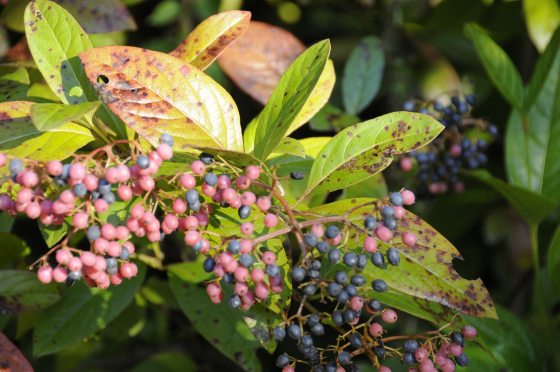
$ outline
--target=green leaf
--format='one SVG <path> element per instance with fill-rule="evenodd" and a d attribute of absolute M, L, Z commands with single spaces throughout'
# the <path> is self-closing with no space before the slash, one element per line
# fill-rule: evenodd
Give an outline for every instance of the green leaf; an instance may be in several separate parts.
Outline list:
<path fill-rule="evenodd" d="M 350 186 L 343 189 L 342 193 L 339 199 L 348 199 L 364 197 L 375 198 L 382 198 L 388 196 L 388 190 L 386 182 L 384 177 L 382 173 L 379 173 L 365 180 Z"/>
<path fill-rule="evenodd" d="M 162 133 L 167 133 L 173 136 L 175 141 L 175 150 L 184 152 L 194 147 L 203 147 L 242 152 L 243 148 L 239 115 L 236 105 L 227 91 L 201 71 L 170 55 L 134 47 L 116 46 L 97 48 L 81 53 L 80 57 L 89 80 L 95 85 L 107 107 L 124 121 L 128 127 L 135 131 L 154 146 L 158 145 Z"/>
<path fill-rule="evenodd" d="M 273 154 L 270 156 L 276 155 L 280 155 L 284 154 L 293 155 L 299 157 L 306 157 L 304 146 L 297 140 L 289 137 L 285 137 L 275 149 Z"/>
<path fill-rule="evenodd" d="M 93 47 L 85 32 L 68 11 L 53 2 L 45 0 L 37 0 L 29 3 L 25 12 L 25 32 L 30 51 L 41 73 L 50 87 L 63 103 L 77 103 L 95 99 L 95 93 L 85 77 L 83 69 L 77 56 L 81 52 Z"/>
<path fill-rule="evenodd" d="M 43 132 L 57 128 L 64 124 L 81 118 L 95 111 L 99 107 L 100 103 L 99 101 L 95 102 L 85 102 L 73 105 L 69 105 L 53 103 L 38 103 L 31 105 L 30 113 L 33 123 L 38 130 Z"/>
<path fill-rule="evenodd" d="M 523 8 L 526 22 L 530 38 L 538 50 L 542 52 L 547 46 L 554 32 L 560 23 L 560 8 L 556 0 L 523 0 Z"/>
<path fill-rule="evenodd" d="M 538 371 L 542 371 L 546 370 L 544 362 L 546 358 L 539 346 L 539 341 L 536 335 L 527 328 L 520 318 L 509 311 L 501 307 L 497 307 L 497 313 L 500 320 L 488 319 L 467 318 L 466 321 L 474 326 L 478 330 L 477 340 L 485 345 L 487 349 L 499 363 L 502 370 L 508 370 L 514 372 L 522 372 L 531 370 Z"/>
<path fill-rule="evenodd" d="M 87 33 L 107 33 L 124 30 L 136 30 L 136 25 L 134 19 L 123 4 L 118 0 L 103 0 L 87 1 L 65 0 L 54 0 L 72 14 Z"/>
<path fill-rule="evenodd" d="M 68 224 L 65 223 L 61 225 L 52 225 L 46 226 L 39 222 L 39 229 L 44 240 L 47 246 L 50 248 L 52 247 L 62 240 L 62 239 L 68 232 L 69 228 Z"/>
<path fill-rule="evenodd" d="M 164 1 L 159 1 L 150 14 L 146 19 L 148 24 L 153 27 L 162 27 L 170 24 L 178 19 L 181 13 L 181 4 L 175 0 L 162 0 Z"/>
<path fill-rule="evenodd" d="M 525 112 L 529 111 L 535 100 L 541 91 L 543 86 L 546 82 L 549 74 L 560 48 L 560 26 L 554 34 L 547 47 L 538 60 L 533 72 L 531 79 L 527 87 L 526 92 L 524 111 Z"/>
<path fill-rule="evenodd" d="M 331 192 L 344 188 L 368 178 L 386 168 L 391 162 L 393 156 L 419 148 L 429 142 L 441 132 L 443 126 L 434 119 L 426 115 L 406 112 L 395 112 L 364 122 L 349 127 L 334 136 L 318 155 L 314 162 L 309 175 L 307 189 L 300 199 L 301 200 L 313 191 L 321 190 Z"/>
<path fill-rule="evenodd" d="M 28 0 L 11 0 L 4 8 L 0 17 L 0 22 L 6 26 L 10 30 L 18 32 L 24 32 L 24 15 L 25 9 L 28 3 Z"/>
<path fill-rule="evenodd" d="M 31 252 L 31 250 L 24 240 L 22 240 L 16 236 L 5 232 L 0 232 L 0 241 L 2 241 L 2 248 L 0 251 L 0 269 L 11 269 L 23 267 L 25 266 L 24 258 L 28 256 Z M 1 216 L 6 216 L 3 213 Z"/>
<path fill-rule="evenodd" d="M 206 19 L 196 27 L 180 45 L 173 51 L 170 54 L 202 70 L 208 67 L 222 52 L 226 47 L 244 34 L 249 24 L 251 16 L 251 12 L 245 11 L 234 10 L 216 14 Z"/>
<path fill-rule="evenodd" d="M 137 276 L 129 280 L 125 280 L 118 286 L 107 289 L 89 288 L 81 281 L 76 283 L 71 287 L 65 290 L 61 300 L 47 310 L 43 315 L 35 328 L 33 340 L 33 353 L 37 356 L 52 354 L 76 344 L 85 338 L 104 328 L 114 319 L 132 302 L 144 279 L 146 269 L 140 265 Z"/>
<path fill-rule="evenodd" d="M 549 215 L 558 205 L 558 203 L 544 196 L 542 196 L 531 191 L 514 185 L 511 185 L 499 179 L 494 177 L 487 170 L 478 170 L 469 173 L 469 175 L 487 184 L 503 195 L 526 221 L 531 224 L 537 224 Z"/>
<path fill-rule="evenodd" d="M 232 310 L 226 303 L 213 304 L 209 299 L 204 286 L 192 282 L 182 274 L 181 264 L 168 266 L 168 272 L 171 288 L 183 312 L 189 319 L 194 327 L 202 336 L 222 353 L 247 371 L 260 371 L 261 367 L 255 351 L 261 346 L 245 322 L 241 311 Z"/>
<path fill-rule="evenodd" d="M 560 227 L 556 229 L 556 230 L 548 248 L 547 259 L 547 267 L 549 279 L 554 289 L 560 292 Z"/>
<path fill-rule="evenodd" d="M 560 154 L 557 150 L 560 146 L 560 90 L 560 48 L 554 54 L 554 59 L 546 76 L 542 78 L 543 84 L 533 104 L 525 116 L 514 110 L 510 115 L 507 126 L 505 145 L 506 168 L 508 179 L 514 185 L 528 189 L 536 193 L 541 194 L 557 202 L 560 201 Z"/>
<path fill-rule="evenodd" d="M 523 110 L 523 84 L 519 73 L 511 60 L 499 45 L 494 42 L 480 27 L 475 24 L 468 24 L 465 29 L 466 34 L 473 42 L 478 55 L 488 75 L 493 83 L 510 104 L 519 110 Z"/>
<path fill-rule="evenodd" d="M 398 268 L 389 267 L 384 269 L 380 269 L 372 265 L 366 266 L 363 274 L 370 282 L 375 279 L 384 279 L 389 287 L 386 298 L 393 293 L 402 293 L 411 297 L 438 303 L 465 314 L 480 317 L 496 317 L 495 307 L 490 296 L 481 279 L 469 280 L 463 278 L 453 269 L 453 260 L 461 257 L 456 248 L 432 227 L 420 218 L 410 212 L 406 211 L 405 216 L 399 222 L 399 231 L 391 241 L 391 245 L 400 251 L 401 261 Z M 373 206 L 377 199 L 362 198 L 339 201 L 311 209 L 307 212 L 324 216 L 333 215 L 347 215 L 346 220 L 354 223 L 359 226 L 363 224 L 364 215 L 373 213 Z M 398 234 L 404 232 L 410 232 L 416 234 L 417 242 L 412 248 L 403 244 Z M 389 245 L 383 243 L 377 248 L 385 255 Z M 368 298 L 376 295 L 369 286 L 364 296 Z M 360 233 L 358 237 L 363 242 L 363 238 Z"/>
<path fill-rule="evenodd" d="M 195 364 L 190 357 L 184 354 L 176 352 L 161 352 L 151 356 L 130 370 L 130 372 L 152 372 L 156 371 L 175 372 L 194 371 L 197 369 Z"/>
<path fill-rule="evenodd" d="M 21 67 L 13 69 L 8 69 L 12 71 L 7 71 L 0 76 L 0 101 L 15 101 L 25 99 L 27 96 L 30 82 L 28 73 L 25 67 Z"/>
<path fill-rule="evenodd" d="M 17 314 L 21 312 L 42 309 L 56 302 L 60 296 L 56 286 L 53 284 L 45 285 L 38 281 L 35 273 L 25 270 L 0 270 L 0 311 L 4 314 Z"/>
<path fill-rule="evenodd" d="M 360 112 L 368 106 L 378 93 L 381 84 L 385 62 L 381 41 L 376 36 L 368 36 L 361 39 L 354 49 L 345 65 L 342 86 L 342 94 L 344 106 L 346 110 L 349 114 L 356 114 Z"/>
<path fill-rule="evenodd" d="M 265 160 L 284 137 L 302 109 L 317 83 L 326 64 L 330 50 L 330 44 L 327 39 L 311 46 L 294 61 L 286 71 L 277 85 L 263 110 L 255 120 L 257 121 L 254 153 L 257 158 Z"/>
<path fill-rule="evenodd" d="M 349 126 L 360 122 L 360 118 L 354 115 L 349 114 L 337 107 L 331 104 L 327 104 L 311 119 L 310 126 L 313 130 L 322 132 L 339 131 Z"/>
<path fill-rule="evenodd" d="M 31 120 L 30 113 L 31 102 L 17 101 L 9 102 L 0 103 L 0 150 L 10 155 L 20 157 L 27 157 L 36 160 L 51 160 L 56 159 L 60 160 L 72 155 L 80 148 L 94 140 L 89 130 L 83 127 L 73 123 L 68 123 L 46 132 L 40 132 L 33 124 Z"/>

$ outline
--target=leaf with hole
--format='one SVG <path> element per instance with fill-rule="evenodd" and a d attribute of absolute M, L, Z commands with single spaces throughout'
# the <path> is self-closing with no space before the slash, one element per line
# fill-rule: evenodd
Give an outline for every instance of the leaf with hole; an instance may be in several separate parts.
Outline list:
<path fill-rule="evenodd" d="M 110 110 L 126 123 L 126 125 L 156 147 L 162 134 L 167 133 L 174 137 L 176 150 L 185 151 L 193 147 L 206 147 L 224 150 L 243 152 L 239 113 L 231 96 L 213 80 L 195 67 L 167 54 L 134 47 L 100 47 L 81 53 L 80 57 L 88 78 L 97 88 L 102 99 Z"/>

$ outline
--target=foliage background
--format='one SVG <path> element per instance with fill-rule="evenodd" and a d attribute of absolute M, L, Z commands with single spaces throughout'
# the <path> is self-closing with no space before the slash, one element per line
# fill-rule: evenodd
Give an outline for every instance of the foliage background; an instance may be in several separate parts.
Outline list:
<path fill-rule="evenodd" d="M 125 0 L 138 26 L 138 30 L 96 36 L 94 42 L 99 45 L 116 43 L 139 46 L 167 52 L 176 47 L 197 23 L 220 10 L 239 8 L 252 11 L 252 19 L 271 23 L 291 31 L 307 45 L 328 37 L 333 44 L 331 57 L 335 64 L 338 80 L 330 102 L 342 108 L 341 85 L 343 67 L 352 49 L 363 36 L 375 35 L 381 39 L 386 62 L 380 91 L 375 100 L 359 115 L 363 118 L 369 118 L 400 109 L 404 101 L 411 97 L 425 97 L 456 89 L 475 93 L 479 101 L 474 114 L 496 124 L 504 134 L 511 107 L 489 80 L 473 46 L 464 33 L 464 24 L 474 21 L 487 30 L 491 36 L 510 56 L 525 82 L 529 81 L 537 61 L 542 40 L 533 33 L 540 25 L 559 22 L 558 12 L 550 11 L 541 16 L 528 13 L 531 1 L 479 0 L 353 0 L 247 1 L 187 0 Z M 491 355 L 478 348 L 469 351 L 473 370 L 497 370 L 502 366 L 510 370 L 545 369 L 554 365 L 547 350 L 560 350 L 560 341 L 555 336 L 552 345 L 541 345 L 543 338 L 535 336 L 544 322 L 535 311 L 530 229 L 514 208 L 494 189 L 470 177 L 465 193 L 441 196 L 421 203 L 415 211 L 455 244 L 465 259 L 454 266 L 466 279 L 481 277 L 499 306 L 501 321 L 478 321 L 485 344 L 495 352 Z M 31 352 L 31 335 L 24 319 L 18 325 L 9 316 L 2 316 L 0 327 L 16 342 L 38 371 L 103 370 L 187 370 L 186 366 L 203 370 L 235 369 L 233 365 L 197 334 L 182 314 L 161 275 L 152 271 L 147 285 L 135 298 L 135 302 L 103 331 L 85 343 L 49 356 L 34 359 Z M 549 250 L 560 251 L 560 241 L 548 247 L 560 217 L 557 210 L 543 222 L 539 231 L 539 237 L 548 326 L 558 337 L 560 287 L 555 276 L 549 277 L 547 269 Z M 243 124 L 258 113 L 262 106 L 240 91 L 214 64 L 208 72 L 232 94 L 239 107 Z M 44 249 L 35 223 L 17 219 L 12 231 L 37 253 Z M 506 179 L 503 139 L 491 147 L 489 170 L 494 176 Z M 426 326 L 410 317 L 399 324 L 403 332 L 411 333 Z M 402 178 L 393 168 L 387 174 L 389 190 L 400 187 Z M 9 23 L 3 45 L 13 45 L 22 35 L 10 29 Z M 272 371 L 274 358 L 259 350 L 263 368 Z M 299 138 L 319 134 L 305 126 L 294 135 Z M 534 2 L 557 10 L 558 3 L 554 0 Z M 164 249 L 172 257 L 176 247 L 169 241 Z M 30 325 L 39 314 L 30 314 L 26 322 Z"/>

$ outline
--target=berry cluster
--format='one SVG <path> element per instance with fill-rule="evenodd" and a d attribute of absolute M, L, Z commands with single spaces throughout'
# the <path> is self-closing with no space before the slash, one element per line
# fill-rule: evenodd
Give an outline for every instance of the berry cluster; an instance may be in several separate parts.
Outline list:
<path fill-rule="evenodd" d="M 482 120 L 471 118 L 471 110 L 476 101 L 475 96 L 468 95 L 462 99 L 458 96 L 452 96 L 450 105 L 444 105 L 440 101 L 426 102 L 411 100 L 404 103 L 404 109 L 408 111 L 415 111 L 432 116 L 445 126 L 445 130 L 433 141 L 422 149 L 400 158 L 400 169 L 404 172 L 411 172 L 416 164 L 417 168 L 416 183 L 417 193 L 422 196 L 429 194 L 444 194 L 450 189 L 456 192 L 464 191 L 464 185 L 460 179 L 460 173 L 463 169 L 472 170 L 485 166 L 488 160 L 486 153 L 490 142 L 497 137 L 497 127 Z"/>

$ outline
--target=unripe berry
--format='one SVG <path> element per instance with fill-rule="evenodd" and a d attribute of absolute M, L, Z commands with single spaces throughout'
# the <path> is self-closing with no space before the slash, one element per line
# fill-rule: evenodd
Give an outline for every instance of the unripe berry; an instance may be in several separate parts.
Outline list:
<path fill-rule="evenodd" d="M 184 240 L 187 245 L 192 247 L 193 246 L 200 240 L 200 236 L 198 232 L 199 231 L 187 231 L 185 235 Z"/>
<path fill-rule="evenodd" d="M 148 176 L 144 176 L 139 179 L 138 183 L 141 189 L 147 192 L 149 192 L 153 190 L 155 186 L 155 182 L 154 182 L 153 178 L 152 178 Z"/>
<path fill-rule="evenodd" d="M 99 186 L 99 182 L 98 178 L 94 175 L 90 174 L 87 174 L 84 178 L 82 182 L 88 191 L 92 191 L 97 190 L 98 186 Z"/>
<path fill-rule="evenodd" d="M 243 254 L 247 254 L 251 253 L 253 248 L 253 244 L 251 240 L 249 239 L 241 239 L 240 242 L 240 253 Z"/>
<path fill-rule="evenodd" d="M 378 372 L 392 372 L 392 371 L 389 367 L 385 366 L 380 366 L 378 370 Z"/>
<path fill-rule="evenodd" d="M 369 326 L 368 330 L 371 336 L 374 337 L 381 337 L 383 333 L 383 328 L 381 324 L 377 323 L 373 323 Z"/>
<path fill-rule="evenodd" d="M 94 201 L 94 207 L 97 213 L 102 213 L 108 210 L 108 203 L 103 199 L 98 199 Z"/>
<path fill-rule="evenodd" d="M 244 222 L 243 224 L 242 222 L 240 229 L 242 234 L 247 235 L 249 235 L 253 233 L 254 229 L 253 223 L 249 222 Z"/>
<path fill-rule="evenodd" d="M 51 282 L 53 278 L 53 271 L 51 267 L 47 265 L 39 268 L 37 272 L 37 277 L 40 282 L 44 284 L 47 284 Z"/>
<path fill-rule="evenodd" d="M 261 211 L 266 212 L 271 206 L 271 200 L 270 198 L 266 196 L 261 196 L 263 197 L 259 197 L 256 202 L 258 207 Z"/>
<path fill-rule="evenodd" d="M 275 253 L 271 251 L 266 251 L 265 253 L 264 251 L 262 258 L 264 263 L 268 265 L 274 264 L 276 262 L 276 258 L 277 258 Z"/>
<path fill-rule="evenodd" d="M 476 328 L 470 325 L 465 325 L 462 331 L 462 333 L 465 339 L 470 340 L 475 339 L 477 335 L 477 331 Z"/>
<path fill-rule="evenodd" d="M 75 229 L 85 229 L 88 225 L 88 220 L 89 218 L 87 213 L 85 212 L 78 212 L 73 216 L 72 223 Z"/>
<path fill-rule="evenodd" d="M 373 253 L 377 251 L 377 242 L 375 238 L 368 236 L 364 241 L 364 247 L 365 251 L 369 253 Z"/>
<path fill-rule="evenodd" d="M 183 214 L 187 209 L 187 203 L 182 199 L 175 199 L 173 202 L 173 211 L 178 214 Z"/>
<path fill-rule="evenodd" d="M 405 245 L 409 247 L 413 247 L 416 243 L 417 242 L 417 238 L 415 234 L 410 232 L 404 232 L 402 235 L 402 240 Z"/>
<path fill-rule="evenodd" d="M 39 182 L 39 178 L 37 174 L 35 172 L 31 171 L 24 171 L 26 172 L 22 172 L 21 183 L 24 187 L 28 187 L 31 188 L 35 187 L 38 183 Z"/>
<path fill-rule="evenodd" d="M 255 195 L 254 193 L 249 191 L 246 191 L 241 194 L 241 199 L 242 205 L 250 206 L 254 204 L 256 201 L 257 200 Z"/>
<path fill-rule="evenodd" d="M 57 267 L 53 270 L 52 275 L 52 277 L 55 282 L 60 283 L 65 282 L 67 278 L 67 270 L 61 267 Z"/>
<path fill-rule="evenodd" d="M 159 145 L 157 149 L 157 153 L 161 158 L 163 161 L 171 159 L 173 155 L 173 151 L 171 147 L 167 144 L 163 143 Z"/>
<path fill-rule="evenodd" d="M 180 183 L 183 187 L 187 189 L 191 189 L 196 186 L 196 181 L 195 177 L 191 174 L 187 173 L 185 173 L 180 176 Z"/>
<path fill-rule="evenodd" d="M 105 239 L 103 238 L 99 238 L 94 241 L 93 246 L 95 251 L 100 254 L 104 254 L 107 250 L 109 246 L 109 242 Z"/>
<path fill-rule="evenodd" d="M 92 266 L 94 265 L 96 261 L 96 257 L 93 253 L 89 252 L 84 252 L 80 254 L 80 259 L 83 265 L 88 266 Z"/>
<path fill-rule="evenodd" d="M 382 313 L 382 320 L 387 323 L 391 324 L 396 322 L 398 318 L 397 314 L 394 310 L 390 309 L 385 309 Z"/>
<path fill-rule="evenodd" d="M 247 167 L 246 172 L 247 177 L 252 180 L 256 180 L 259 178 L 261 170 L 260 167 L 252 165 Z"/>
<path fill-rule="evenodd" d="M 28 218 L 33 219 L 37 219 L 41 214 L 41 208 L 39 203 L 35 202 L 31 202 L 25 207 L 25 212 Z"/>
<path fill-rule="evenodd" d="M 56 251 L 55 257 L 57 262 L 62 265 L 66 265 L 70 260 L 72 257 L 72 255 L 70 251 L 66 249 L 60 249 Z"/>
<path fill-rule="evenodd" d="M 60 176 L 62 173 L 63 166 L 61 162 L 56 160 L 54 160 L 48 162 L 46 167 L 47 171 L 50 176 Z"/>
<path fill-rule="evenodd" d="M 419 347 L 415 352 L 415 358 L 417 362 L 421 363 L 427 359 L 429 355 L 429 351 L 425 348 L 423 347 Z"/>
<path fill-rule="evenodd" d="M 241 190 L 244 190 L 249 188 L 251 184 L 251 182 L 250 178 L 244 175 L 240 176 L 239 176 L 236 181 L 237 188 Z"/>
<path fill-rule="evenodd" d="M 126 201 L 130 200 L 132 197 L 132 192 L 131 188 L 127 185 L 126 185 L 123 184 L 118 187 L 117 192 L 118 195 L 121 200 Z"/>
<path fill-rule="evenodd" d="M 203 162 L 199 160 L 195 160 L 191 165 L 192 172 L 196 175 L 201 175 L 203 174 L 205 170 L 205 166 Z"/>
<path fill-rule="evenodd" d="M 375 230 L 375 234 L 377 238 L 384 242 L 387 242 L 391 240 L 393 236 L 393 234 L 391 230 L 384 226 L 378 226 Z"/>
<path fill-rule="evenodd" d="M 363 306 L 363 300 L 362 298 L 358 296 L 355 296 L 351 298 L 348 304 L 348 307 L 357 312 L 361 311 L 361 310 Z"/>
<path fill-rule="evenodd" d="M 278 219 L 276 215 L 271 213 L 267 213 L 264 218 L 264 223 L 265 227 L 270 228 L 272 228 L 276 226 L 278 222 Z"/>
<path fill-rule="evenodd" d="M 462 354 L 463 352 L 463 348 L 461 345 L 457 344 L 451 344 L 449 347 L 449 352 L 454 356 L 458 356 Z"/>
<path fill-rule="evenodd" d="M 108 240 L 112 240 L 116 238 L 116 229 L 112 224 L 108 223 L 101 226 L 101 234 L 104 239 Z"/>
<path fill-rule="evenodd" d="M 76 271 L 80 271 L 82 267 L 82 263 L 80 258 L 76 257 L 73 257 L 68 261 L 67 266 L 69 270 L 74 272 Z"/>
<path fill-rule="evenodd" d="M 244 267 L 239 267 L 235 270 L 234 274 L 235 278 L 238 282 L 245 282 L 247 281 L 249 277 L 249 273 L 247 269 Z"/>
<path fill-rule="evenodd" d="M 70 165 L 69 171 L 69 175 L 71 179 L 79 181 L 83 179 L 86 175 L 86 171 L 85 167 L 81 164 L 77 163 L 74 163 Z"/>
<path fill-rule="evenodd" d="M 262 300 L 266 300 L 268 297 L 270 292 L 266 285 L 262 282 L 260 282 L 256 285 L 255 290 L 255 296 L 260 299 Z"/>
<path fill-rule="evenodd" d="M 137 266 L 133 263 L 129 262 L 125 262 L 121 267 L 119 272 L 122 276 L 123 277 L 129 279 L 137 275 L 138 270 Z"/>
<path fill-rule="evenodd" d="M 402 190 L 401 193 L 403 200 L 403 204 L 406 205 L 410 205 L 414 204 L 415 200 L 415 196 L 413 192 L 409 190 Z"/>
<path fill-rule="evenodd" d="M 23 188 L 18 192 L 16 201 L 20 204 L 24 204 L 29 202 L 32 200 L 33 196 L 33 192 L 31 189 L 27 188 Z"/>

